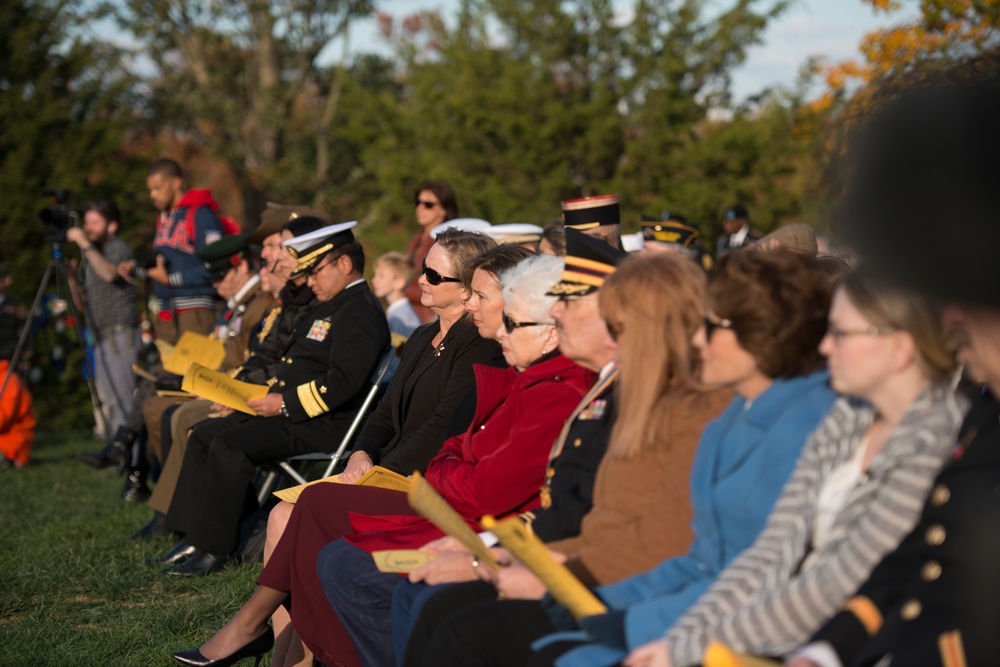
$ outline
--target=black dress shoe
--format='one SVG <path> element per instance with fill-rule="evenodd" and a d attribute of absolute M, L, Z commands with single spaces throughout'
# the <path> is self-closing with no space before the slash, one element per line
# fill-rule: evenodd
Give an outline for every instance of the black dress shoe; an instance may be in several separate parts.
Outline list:
<path fill-rule="evenodd" d="M 154 511 L 153 518 L 141 528 L 132 534 L 130 540 L 143 540 L 171 536 L 174 532 L 167 528 L 165 524 L 166 516 L 162 513 Z"/>
<path fill-rule="evenodd" d="M 151 564 L 176 565 L 185 561 L 198 551 L 197 547 L 189 544 L 182 540 L 169 551 L 165 554 L 161 556 L 148 559 L 147 562 Z"/>
<path fill-rule="evenodd" d="M 117 465 L 119 458 L 117 457 L 118 453 L 113 443 L 107 445 L 98 452 L 77 452 L 75 458 L 96 469 L 102 469 L 113 465 Z"/>
<path fill-rule="evenodd" d="M 134 469 L 129 474 L 122 489 L 120 497 L 123 502 L 143 502 L 147 500 L 151 497 L 151 491 L 146 484 L 146 473 L 142 471 Z"/>
<path fill-rule="evenodd" d="M 228 667 L 247 657 L 255 657 L 255 666 L 259 664 L 263 657 L 273 648 L 274 640 L 273 630 L 269 628 L 266 632 L 252 640 L 229 656 L 215 660 L 205 658 L 197 648 L 171 654 L 174 660 L 183 665 L 194 667 Z"/>
<path fill-rule="evenodd" d="M 160 572 L 172 576 L 203 576 L 223 569 L 230 559 L 228 554 L 219 554 L 198 550 L 189 558 L 181 564 L 166 567 Z"/>

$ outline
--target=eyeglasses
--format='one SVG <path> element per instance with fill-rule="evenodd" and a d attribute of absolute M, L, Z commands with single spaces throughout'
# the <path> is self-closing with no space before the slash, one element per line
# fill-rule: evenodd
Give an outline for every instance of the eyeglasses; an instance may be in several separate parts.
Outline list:
<path fill-rule="evenodd" d="M 502 322 L 505 330 L 509 335 L 518 328 L 533 326 L 550 326 L 554 324 L 551 322 L 519 322 L 514 320 L 504 311 L 502 314 Z"/>
<path fill-rule="evenodd" d="M 426 200 L 419 200 L 419 199 L 415 201 L 415 206 L 424 208 L 428 210 L 432 209 L 440 205 L 438 204 L 440 203 Z"/>
<path fill-rule="evenodd" d="M 427 266 L 425 258 L 422 262 L 422 274 L 425 276 L 428 283 L 433 286 L 439 285 L 443 282 L 452 282 L 459 283 L 462 281 L 457 278 L 444 276 L 435 270 Z"/>
<path fill-rule="evenodd" d="M 732 321 L 728 319 L 722 318 L 718 320 L 714 320 L 706 316 L 703 319 L 706 340 L 710 341 L 716 329 L 724 329 L 733 330 L 734 327 Z"/>
<path fill-rule="evenodd" d="M 832 325 L 827 328 L 827 334 L 839 345 L 844 338 L 855 336 L 878 336 L 889 332 L 880 332 L 879 328 L 874 326 L 852 329 L 840 328 Z"/>
<path fill-rule="evenodd" d="M 624 330 L 624 324 L 620 322 L 619 323 L 615 323 L 605 317 L 606 328 L 612 340 L 617 342 Z"/>
<path fill-rule="evenodd" d="M 323 269 L 335 263 L 337 260 L 332 260 L 322 264 L 318 263 L 307 269 L 305 271 L 306 276 L 309 277 L 315 276 L 317 274 Z"/>

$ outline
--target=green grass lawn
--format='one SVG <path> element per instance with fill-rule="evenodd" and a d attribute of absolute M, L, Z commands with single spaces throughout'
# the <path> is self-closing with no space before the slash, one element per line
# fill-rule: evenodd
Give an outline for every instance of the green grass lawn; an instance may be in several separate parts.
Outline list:
<path fill-rule="evenodd" d="M 145 562 L 174 544 L 168 539 L 130 542 L 129 535 L 148 520 L 152 511 L 144 504 L 124 504 L 117 499 L 124 480 L 111 470 L 95 471 L 74 459 L 75 452 L 100 448 L 86 433 L 42 432 L 36 442 L 31 465 L 25 469 L 0 472 L 0 667 L 71 666 L 145 667 L 174 665 L 169 653 L 199 645 L 229 618 L 251 593 L 261 565 L 235 565 L 218 574 L 195 579 L 164 577 L 158 567 Z"/>

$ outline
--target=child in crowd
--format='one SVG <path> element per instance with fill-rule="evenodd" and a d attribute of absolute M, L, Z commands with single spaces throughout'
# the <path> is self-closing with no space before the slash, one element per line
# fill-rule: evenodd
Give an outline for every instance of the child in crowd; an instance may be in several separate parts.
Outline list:
<path fill-rule="evenodd" d="M 374 275 L 371 281 L 372 290 L 377 297 L 385 299 L 388 303 L 386 314 L 390 331 L 394 339 L 398 337 L 408 338 L 414 329 L 423 323 L 408 300 L 402 293 L 413 277 L 414 268 L 408 257 L 400 252 L 388 252 L 378 257 L 373 264 Z"/>

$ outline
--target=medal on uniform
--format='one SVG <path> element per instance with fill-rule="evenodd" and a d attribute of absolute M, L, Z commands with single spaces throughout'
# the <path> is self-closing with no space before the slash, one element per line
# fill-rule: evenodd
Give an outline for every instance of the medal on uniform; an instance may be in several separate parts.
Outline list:
<path fill-rule="evenodd" d="M 320 319 L 314 321 L 307 335 L 307 338 L 313 340 L 320 342 L 324 341 L 329 332 L 331 325 L 330 321 Z"/>

